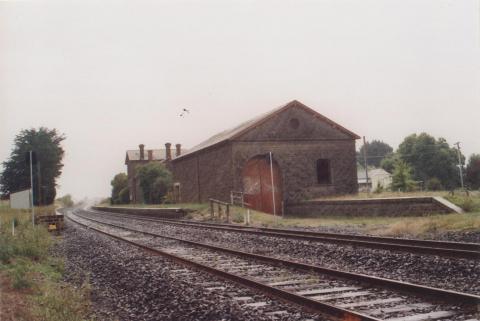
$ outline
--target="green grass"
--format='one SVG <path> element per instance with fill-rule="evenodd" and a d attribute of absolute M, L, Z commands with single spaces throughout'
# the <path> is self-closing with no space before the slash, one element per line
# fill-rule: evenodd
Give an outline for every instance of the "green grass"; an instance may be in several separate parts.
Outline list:
<path fill-rule="evenodd" d="M 451 196 L 449 195 L 445 196 L 446 199 L 465 210 L 467 212 L 480 212 L 480 195 L 477 193 L 471 193 L 469 197 L 462 195 L 455 195 Z"/>
<path fill-rule="evenodd" d="M 480 231 L 480 212 L 475 213 L 455 214 L 439 215 L 435 215 L 424 217 L 412 217 L 400 218 L 396 221 L 384 227 L 373 227 L 370 229 L 373 233 L 381 235 L 400 236 L 411 236 L 416 237 L 428 234 L 453 231 L 459 232 L 472 231 Z"/>
<path fill-rule="evenodd" d="M 318 199 L 324 200 L 328 199 L 329 200 L 356 199 L 368 199 L 385 198 L 408 197 L 426 197 L 443 196 L 448 195 L 449 191 L 422 191 L 404 192 L 400 192 L 384 191 L 380 193 L 372 193 L 360 192 L 356 194 L 351 194 L 335 196 L 320 198 Z"/>
<path fill-rule="evenodd" d="M 452 231 L 458 232 L 473 231 L 480 231 L 480 212 L 459 214 L 443 214 L 418 217 L 351 217 L 341 216 L 316 218 L 276 217 L 272 215 L 255 211 L 251 211 L 251 226 L 259 226 L 284 228 L 299 227 L 327 227 L 350 228 L 355 229 L 361 232 L 389 236 L 403 236 L 420 237 L 428 234 Z M 246 210 L 235 208 L 232 217 L 236 217 L 236 214 Z M 236 222 L 243 223 L 243 214 L 241 219 Z"/>
<path fill-rule="evenodd" d="M 46 282 L 41 285 L 40 291 L 42 295 L 35 296 L 32 300 L 33 306 L 32 313 L 38 320 L 59 321 L 82 321 L 86 320 L 90 309 L 90 289 L 87 285 L 80 289 L 76 289 L 70 286 L 66 287 L 58 283 L 50 282 Z"/>
<path fill-rule="evenodd" d="M 45 227 L 39 226 L 32 227 L 30 212 L 19 210 L 11 210 L 4 204 L 0 204 L 0 273 L 10 280 L 11 288 L 1 290 L 7 295 L 12 292 L 22 296 L 28 304 L 28 310 L 23 314 L 29 316 L 26 320 L 59 321 L 75 321 L 88 320 L 89 309 L 89 287 L 85 286 L 78 289 L 62 281 L 64 270 L 64 263 L 62 258 L 52 257 L 49 251 L 55 241 Z M 12 235 L 12 220 L 17 222 L 14 235 Z M 44 214 L 48 212 L 47 208 L 42 210 Z"/>

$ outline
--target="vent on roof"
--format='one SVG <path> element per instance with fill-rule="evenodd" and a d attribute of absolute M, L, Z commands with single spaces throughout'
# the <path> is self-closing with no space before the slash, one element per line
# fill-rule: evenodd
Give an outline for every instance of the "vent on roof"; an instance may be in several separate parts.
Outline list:
<path fill-rule="evenodd" d="M 298 129 L 298 128 L 300 124 L 299 120 L 296 118 L 291 118 L 289 122 L 289 126 L 293 129 Z"/>

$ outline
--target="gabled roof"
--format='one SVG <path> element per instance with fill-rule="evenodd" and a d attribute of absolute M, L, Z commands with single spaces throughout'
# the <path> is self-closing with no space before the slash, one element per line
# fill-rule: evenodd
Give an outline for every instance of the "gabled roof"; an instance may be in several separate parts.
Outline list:
<path fill-rule="evenodd" d="M 153 148 L 152 153 L 153 160 L 158 160 L 156 161 L 165 160 L 166 158 L 166 150 L 164 149 L 154 149 Z M 126 153 L 126 161 L 136 161 L 140 160 L 140 150 L 127 150 Z M 144 160 L 148 160 L 148 150 L 144 150 Z"/>
<path fill-rule="evenodd" d="M 378 177 L 390 177 L 393 175 L 381 168 L 376 168 L 370 169 L 369 167 L 368 171 L 369 179 L 371 178 Z M 366 181 L 366 175 L 364 167 L 359 167 L 357 170 L 357 177 L 359 181 L 367 182 Z"/>
<path fill-rule="evenodd" d="M 221 132 L 213 136 L 192 148 L 187 152 L 183 153 L 179 158 L 184 156 L 193 154 L 204 149 L 226 141 L 234 139 L 248 131 L 262 124 L 274 116 L 291 107 L 299 107 L 318 119 L 328 124 L 334 128 L 342 132 L 353 139 L 359 139 L 359 136 L 310 108 L 296 100 L 294 100 L 288 103 L 240 124 L 233 128 Z"/>

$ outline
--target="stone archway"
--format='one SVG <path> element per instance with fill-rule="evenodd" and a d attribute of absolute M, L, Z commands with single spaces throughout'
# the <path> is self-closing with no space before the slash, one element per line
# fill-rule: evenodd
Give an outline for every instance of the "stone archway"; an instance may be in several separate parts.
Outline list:
<path fill-rule="evenodd" d="M 281 176 L 281 172 L 277 162 L 273 158 L 272 165 L 270 162 L 270 154 L 258 155 L 248 160 L 243 169 L 242 177 L 243 181 L 244 200 L 250 208 L 272 214 L 282 215 L 283 187 Z M 272 186 L 272 172 L 273 174 L 273 189 Z"/>

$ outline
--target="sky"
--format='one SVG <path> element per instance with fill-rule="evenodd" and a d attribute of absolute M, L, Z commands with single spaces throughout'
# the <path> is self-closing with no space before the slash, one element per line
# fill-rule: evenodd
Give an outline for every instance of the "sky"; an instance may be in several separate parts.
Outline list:
<path fill-rule="evenodd" d="M 22 129 L 43 126 L 55 128 L 66 135 L 64 166 L 57 195 L 72 194 L 76 200 L 85 197 L 107 197 L 110 193 L 110 181 L 116 173 L 125 171 L 125 151 L 144 143 L 146 149 L 162 148 L 166 142 L 180 143 L 186 148 L 194 146 L 214 134 L 290 101 L 296 99 L 367 139 L 383 140 L 395 148 L 408 134 L 424 132 L 447 139 L 450 144 L 460 141 L 464 154 L 480 153 L 480 2 L 476 0 L 422 0 L 212 1 L 173 1 L 96 1 L 46 2 L 40 1 L 0 2 L 0 163 L 8 158 L 13 146 L 13 139 Z M 184 107 L 191 111 L 184 117 L 179 116 Z"/>

